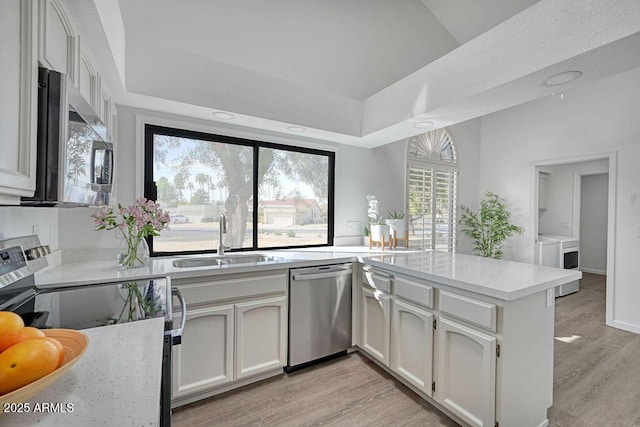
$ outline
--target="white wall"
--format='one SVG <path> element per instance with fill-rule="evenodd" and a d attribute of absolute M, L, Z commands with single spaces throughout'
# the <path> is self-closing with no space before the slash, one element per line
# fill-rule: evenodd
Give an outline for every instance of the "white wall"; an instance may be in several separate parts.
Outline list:
<path fill-rule="evenodd" d="M 365 193 L 373 190 L 370 179 L 371 174 L 372 150 L 344 145 L 331 144 L 251 130 L 233 128 L 208 121 L 139 109 L 118 106 L 118 141 L 116 157 L 117 164 L 116 189 L 119 202 L 126 204 L 132 203 L 136 197 L 141 196 L 140 185 L 143 175 L 143 167 L 142 150 L 135 145 L 142 144 L 142 129 L 139 125 L 141 121 L 148 121 L 154 124 L 188 129 L 292 145 L 306 146 L 336 152 L 335 191 L 335 232 L 336 244 L 361 244 L 363 231 L 367 218 Z M 347 230 L 347 221 L 359 221 L 361 225 L 355 233 Z"/>
<path fill-rule="evenodd" d="M 580 236 L 580 270 L 588 272 L 606 274 L 607 247 L 607 217 L 608 195 L 608 173 L 581 176 Z"/>
<path fill-rule="evenodd" d="M 511 205 L 514 223 L 527 227 L 524 236 L 511 239 L 505 250 L 505 258 L 530 262 L 534 260 L 534 236 L 530 224 L 534 222 L 533 177 L 533 162 L 617 152 L 615 260 L 613 267 L 615 275 L 615 293 L 613 303 L 613 325 L 640 333 L 640 313 L 637 309 L 637 303 L 640 299 L 640 287 L 636 286 L 637 280 L 637 255 L 640 251 L 640 240 L 635 236 L 640 216 L 640 167 L 640 122 L 637 115 L 640 110 L 640 68 L 564 92 L 564 101 L 557 94 L 481 118 L 480 191 L 491 189 L 506 198 Z"/>
<path fill-rule="evenodd" d="M 59 240 L 60 231 L 58 223 L 58 208 L 28 207 L 10 206 L 12 207 L 0 207 L 0 239 L 4 239 L 34 234 L 38 234 L 41 243 L 45 245 L 49 245 L 52 250 L 58 249 L 60 245 Z"/>
<path fill-rule="evenodd" d="M 97 208 L 56 208 L 0 207 L 0 239 L 32 234 L 33 226 L 38 226 L 41 243 L 63 249 L 63 262 L 82 261 L 88 259 L 112 259 L 122 240 L 114 231 L 96 231 L 91 215 Z M 313 143 L 298 140 L 298 145 L 305 145 L 336 152 L 335 215 L 335 245 L 360 244 L 367 220 L 365 195 L 375 190 L 372 180 L 372 150 L 344 145 Z M 258 132 L 237 131 L 214 127 L 211 122 L 119 106 L 115 185 L 117 201 L 125 205 L 130 204 L 142 194 L 136 190 L 136 181 L 141 182 L 143 174 L 143 160 L 139 155 L 142 151 L 136 149 L 136 144 L 141 144 L 136 126 L 136 114 L 152 118 L 155 123 L 169 126 L 181 124 L 188 128 L 288 144 L 297 143 L 291 138 L 280 138 Z M 354 232 L 347 230 L 347 221 L 358 221 L 361 226 Z"/>
<path fill-rule="evenodd" d="M 538 232 L 542 234 L 549 234 L 573 237 L 577 237 L 579 231 L 573 222 L 574 208 L 574 174 L 578 174 L 582 175 L 597 172 L 608 172 L 608 159 L 599 159 L 601 160 L 588 161 L 541 167 L 539 169 L 549 173 L 548 180 L 548 198 L 546 211 L 539 211 L 539 221 Z"/>
<path fill-rule="evenodd" d="M 375 194 L 380 202 L 380 214 L 386 216 L 388 211 L 399 210 L 406 210 L 405 199 L 406 177 L 406 166 L 405 162 L 407 139 L 373 149 L 373 159 L 374 165 L 370 173 L 372 185 L 370 193 Z M 478 205 L 478 160 L 480 153 L 480 119 L 475 119 L 452 126 L 447 128 L 454 142 L 457 152 L 459 168 L 457 205 L 465 205 L 475 209 Z M 472 253 L 472 243 L 458 231 L 458 252 L 465 253 Z M 366 208 L 366 201 L 361 204 Z"/>

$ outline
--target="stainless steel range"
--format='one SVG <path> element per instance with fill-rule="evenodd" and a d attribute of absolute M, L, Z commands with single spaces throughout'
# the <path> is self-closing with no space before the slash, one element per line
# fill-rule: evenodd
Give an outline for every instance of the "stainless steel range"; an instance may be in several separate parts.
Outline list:
<path fill-rule="evenodd" d="M 109 282 L 95 285 L 63 287 L 40 289 L 35 284 L 34 273 L 47 266 L 46 255 L 49 251 L 47 247 L 41 246 L 37 236 L 24 237 L 0 241 L 0 309 L 16 312 L 22 317 L 26 325 L 41 328 L 57 328 L 82 329 L 107 326 L 112 324 L 158 317 L 164 317 L 165 333 L 162 358 L 162 374 L 161 393 L 159 397 L 160 425 L 171 426 L 171 355 L 172 345 L 180 344 L 185 319 L 185 302 L 177 288 L 171 288 L 169 277 L 123 282 Z M 126 309 L 127 290 L 132 286 L 136 286 L 145 303 L 140 305 L 135 315 L 131 317 Z M 181 327 L 173 330 L 172 303 L 172 296 L 176 296 L 181 303 Z"/>

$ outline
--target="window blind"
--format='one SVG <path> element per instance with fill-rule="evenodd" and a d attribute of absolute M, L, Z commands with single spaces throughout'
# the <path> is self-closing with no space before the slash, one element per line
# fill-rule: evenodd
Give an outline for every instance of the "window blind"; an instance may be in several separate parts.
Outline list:
<path fill-rule="evenodd" d="M 408 161 L 408 185 L 407 194 L 408 206 L 407 210 L 410 236 L 410 246 L 451 252 L 455 251 L 456 245 L 457 170 L 456 166 L 440 165 L 431 163 L 415 161 Z"/>

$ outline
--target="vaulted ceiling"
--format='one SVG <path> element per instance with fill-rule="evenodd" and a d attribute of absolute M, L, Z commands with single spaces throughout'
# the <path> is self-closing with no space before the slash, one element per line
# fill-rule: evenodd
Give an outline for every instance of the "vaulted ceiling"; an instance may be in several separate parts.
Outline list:
<path fill-rule="evenodd" d="M 113 32 L 104 24 L 106 38 L 124 81 L 115 99 L 121 103 L 215 120 L 211 113 L 218 111 L 232 112 L 235 117 L 224 123 L 286 133 L 292 124 L 306 128 L 301 137 L 373 147 L 425 131 L 415 123 L 429 121 L 435 129 L 550 94 L 552 90 L 539 84 L 551 74 L 578 68 L 584 76 L 571 86 L 640 66 L 640 2 L 629 0 L 281 0 L 122 0 L 118 3 L 94 0 L 101 20 L 121 13 L 124 31 L 124 57 L 118 61 Z"/>

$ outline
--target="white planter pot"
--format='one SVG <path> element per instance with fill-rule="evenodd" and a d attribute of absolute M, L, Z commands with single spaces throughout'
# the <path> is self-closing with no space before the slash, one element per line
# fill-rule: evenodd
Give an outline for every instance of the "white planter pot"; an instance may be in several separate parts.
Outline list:
<path fill-rule="evenodd" d="M 406 230 L 407 230 L 406 225 L 406 220 L 404 219 L 388 219 L 384 221 L 386 222 L 386 224 L 390 226 L 391 230 L 391 232 L 395 231 L 396 233 L 396 237 L 400 239 L 404 239 L 405 238 Z"/>
<path fill-rule="evenodd" d="M 385 224 L 372 224 L 370 227 L 371 236 L 373 241 L 377 241 L 378 242 L 382 241 L 382 236 L 384 236 L 386 243 L 389 239 L 391 229 L 389 225 Z"/>

